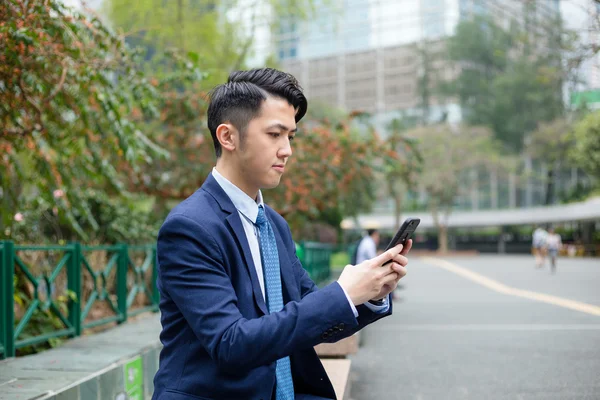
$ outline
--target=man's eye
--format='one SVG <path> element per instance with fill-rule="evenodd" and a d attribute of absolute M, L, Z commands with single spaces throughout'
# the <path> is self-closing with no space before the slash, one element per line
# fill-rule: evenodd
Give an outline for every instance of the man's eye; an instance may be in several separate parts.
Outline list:
<path fill-rule="evenodd" d="M 289 136 L 289 140 L 292 141 L 295 139 L 295 136 Z"/>
<path fill-rule="evenodd" d="M 276 133 L 272 132 L 268 134 L 275 138 L 278 138 L 280 135 L 280 133 Z"/>

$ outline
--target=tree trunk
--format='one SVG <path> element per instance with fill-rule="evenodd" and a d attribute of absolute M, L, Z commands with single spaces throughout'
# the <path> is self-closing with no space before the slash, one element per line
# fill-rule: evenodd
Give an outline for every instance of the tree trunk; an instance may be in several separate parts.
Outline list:
<path fill-rule="evenodd" d="M 395 228 L 396 232 L 399 229 L 400 225 L 401 213 L 402 199 L 400 194 L 396 194 L 394 197 L 394 202 L 395 210 L 394 208 L 395 220 Z"/>
<path fill-rule="evenodd" d="M 554 181 L 554 166 L 548 168 L 547 175 L 547 177 L 545 199 L 544 204 L 546 205 L 550 205 L 553 203 Z"/>
<path fill-rule="evenodd" d="M 445 253 L 449 252 L 448 251 L 448 229 L 447 225 L 442 224 L 438 226 L 438 252 Z"/>

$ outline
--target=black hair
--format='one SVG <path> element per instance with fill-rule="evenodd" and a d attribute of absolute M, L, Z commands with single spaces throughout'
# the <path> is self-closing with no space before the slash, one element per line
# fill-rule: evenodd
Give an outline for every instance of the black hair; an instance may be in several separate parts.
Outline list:
<path fill-rule="evenodd" d="M 207 123 L 213 140 L 217 159 L 221 156 L 222 151 L 221 146 L 216 136 L 217 127 L 223 123 L 228 122 L 235 126 L 240 133 L 242 140 L 249 122 L 258 115 L 263 102 L 271 95 L 288 101 L 296 110 L 295 119 L 297 123 L 305 114 L 307 110 L 307 101 L 299 84 L 295 77 L 291 74 L 270 68 L 261 68 L 244 71 L 235 71 L 230 74 L 227 82 L 216 87 L 210 92 L 210 101 L 207 113 Z"/>
<path fill-rule="evenodd" d="M 369 236 L 371 236 L 375 233 L 379 231 L 376 229 L 368 229 L 367 232 Z"/>

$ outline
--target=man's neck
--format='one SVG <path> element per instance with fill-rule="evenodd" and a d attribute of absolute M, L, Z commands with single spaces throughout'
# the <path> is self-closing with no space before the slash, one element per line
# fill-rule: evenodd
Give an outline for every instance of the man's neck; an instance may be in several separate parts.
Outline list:
<path fill-rule="evenodd" d="M 258 195 L 258 189 L 249 188 L 251 187 L 244 180 L 239 173 L 238 170 L 229 163 L 222 162 L 221 157 L 217 162 L 215 167 L 218 172 L 224 177 L 254 200 L 256 200 Z"/>

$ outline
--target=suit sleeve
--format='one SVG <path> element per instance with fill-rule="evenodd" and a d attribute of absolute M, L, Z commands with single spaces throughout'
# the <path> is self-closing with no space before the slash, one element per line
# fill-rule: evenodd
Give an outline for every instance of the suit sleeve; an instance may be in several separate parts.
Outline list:
<path fill-rule="evenodd" d="M 326 338 L 323 342 L 336 342 L 355 333 L 370 324 L 386 316 L 391 315 L 392 311 L 392 303 L 388 297 L 389 305 L 387 312 L 379 313 L 372 310 L 364 304 L 356 306 L 359 316 L 355 318 L 356 324 L 349 325 L 345 324 L 343 329 L 341 329 L 337 335 Z M 320 291 L 319 289 L 309 276 L 307 272 L 296 255 L 292 266 L 295 275 L 299 283 L 301 295 L 303 299 L 306 295 Z M 287 237 L 285 237 L 286 245 L 294 255 L 295 253 L 295 247 L 288 225 L 287 230 Z M 347 299 L 345 306 L 352 312 Z"/>
<path fill-rule="evenodd" d="M 274 362 L 300 348 L 310 347 L 324 341 L 324 332 L 331 331 L 342 326 L 356 326 L 357 322 L 347 304 L 347 300 L 339 284 L 334 283 L 317 291 L 307 292 L 300 302 L 290 302 L 279 312 L 248 320 L 241 315 L 237 304 L 238 300 L 227 271 L 226 260 L 219 245 L 207 230 L 194 221 L 183 215 L 173 215 L 167 219 L 159 233 L 157 247 L 160 290 L 166 292 L 176 305 L 199 340 L 221 369 L 237 373 Z"/>

